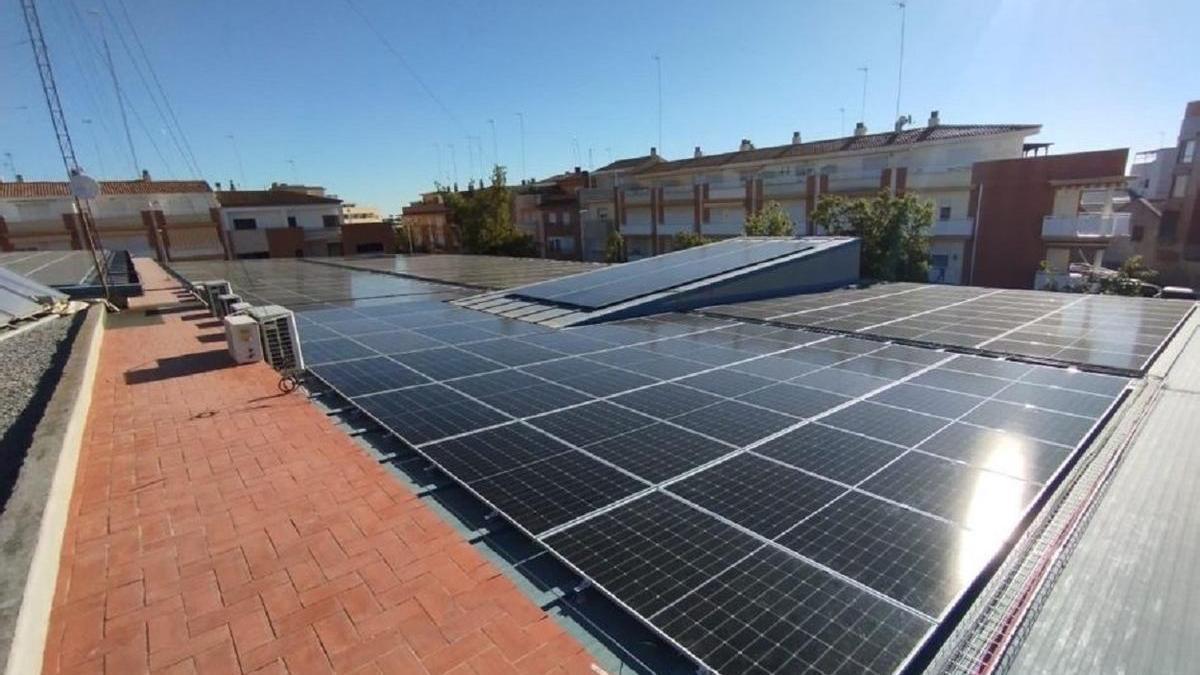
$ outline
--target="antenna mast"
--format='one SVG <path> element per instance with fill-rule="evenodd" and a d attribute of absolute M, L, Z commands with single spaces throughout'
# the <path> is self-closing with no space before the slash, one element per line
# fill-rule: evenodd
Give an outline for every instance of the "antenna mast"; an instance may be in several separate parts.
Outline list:
<path fill-rule="evenodd" d="M 94 221 L 89 201 L 80 199 L 74 188 L 74 179 L 83 174 L 76 157 L 55 81 L 36 6 L 35 0 L 21 0 L 22 10 L 42 87 L 66 173 L 71 181 L 76 210 L 80 217 L 80 227 L 83 240 L 90 253 L 106 299 L 111 299 L 107 266 L 98 252 L 98 237 L 94 227 Z"/>

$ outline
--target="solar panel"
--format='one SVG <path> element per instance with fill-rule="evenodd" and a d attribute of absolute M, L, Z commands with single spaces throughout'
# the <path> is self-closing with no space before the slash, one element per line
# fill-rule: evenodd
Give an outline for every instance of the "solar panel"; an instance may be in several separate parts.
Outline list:
<path fill-rule="evenodd" d="M 1140 374 L 1196 304 L 1189 301 L 911 284 L 883 284 L 867 289 L 838 291 L 711 307 L 704 311 L 709 314 L 765 321 L 775 323 L 977 350 L 983 353 L 1016 356 L 1077 365 L 1124 374 Z"/>
<path fill-rule="evenodd" d="M 597 269 L 583 274 L 521 287 L 513 291 L 511 295 L 590 309 L 599 309 L 655 292 L 666 290 L 695 281 L 811 249 L 813 244 L 800 240 L 756 239 L 732 239 L 674 253 L 668 256 L 647 258 L 618 266 Z"/>
<path fill-rule="evenodd" d="M 387 303 L 376 306 L 328 307 L 300 314 L 305 354 L 316 353 L 312 371 L 616 601 L 695 659 L 717 672 L 892 672 L 907 660 L 956 597 L 974 580 L 1044 486 L 1085 443 L 1089 432 L 1117 401 L 1129 382 L 1123 378 L 954 354 L 866 339 L 693 316 L 664 316 L 529 335 L 509 328 L 509 321 L 435 303 Z M 970 301 L 970 293 L 955 289 L 912 302 L 933 313 L 952 297 Z M 872 320 L 895 315 L 883 303 Z M 930 324 L 947 331 L 948 315 Z"/>

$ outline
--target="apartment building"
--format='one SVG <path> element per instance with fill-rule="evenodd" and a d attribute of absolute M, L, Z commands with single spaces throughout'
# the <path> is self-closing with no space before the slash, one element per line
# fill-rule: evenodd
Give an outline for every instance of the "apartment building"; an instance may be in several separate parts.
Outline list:
<path fill-rule="evenodd" d="M 422 195 L 421 199 L 402 208 L 402 238 L 407 239 L 408 247 L 411 251 L 426 252 L 449 252 L 458 251 L 460 247 L 456 229 L 452 226 L 450 208 L 445 204 L 443 194 L 439 192 L 430 192 Z"/>
<path fill-rule="evenodd" d="M 242 258 L 291 257 L 342 255 L 341 200 L 278 187 L 267 190 L 233 190 L 216 192 L 216 198 L 220 205 L 220 216 L 233 257 Z"/>
<path fill-rule="evenodd" d="M 575 166 L 572 171 L 555 175 L 545 179 L 526 181 L 513 189 L 513 217 L 518 229 L 533 238 L 542 257 L 559 259 L 580 260 L 584 254 L 582 242 L 581 219 L 583 215 L 577 193 L 589 185 L 589 173 Z"/>
<path fill-rule="evenodd" d="M 1040 131 L 1040 125 L 1018 124 L 943 125 L 936 110 L 923 128 L 906 128 L 900 121 L 891 132 L 872 134 L 860 123 L 851 137 L 805 142 L 797 131 L 789 143 L 761 148 L 744 138 L 736 151 L 708 155 L 698 146 L 690 158 L 669 161 L 660 157 L 654 148 L 648 156 L 623 160 L 594 171 L 590 188 L 581 192 L 581 206 L 587 217 L 584 230 L 595 240 L 609 225 L 622 231 L 630 259 L 669 251 L 675 234 L 687 231 L 718 238 L 741 234 L 746 217 L 760 210 L 768 201 L 777 201 L 789 212 L 799 234 L 817 233 L 807 220 L 821 194 L 869 195 L 886 186 L 900 192 L 915 191 L 936 203 L 932 248 L 935 267 L 931 281 L 961 283 L 966 243 L 974 232 L 968 211 L 972 167 L 976 162 L 1022 157 L 1026 138 Z"/>
<path fill-rule="evenodd" d="M 348 202 L 342 203 L 342 222 L 347 225 L 365 223 L 375 223 L 382 222 L 382 216 L 376 207 Z"/>
<path fill-rule="evenodd" d="M 100 181 L 101 194 L 90 202 L 100 245 L 109 249 L 129 251 L 131 255 L 153 257 L 161 261 L 226 257 L 226 249 L 216 197 L 210 185 L 203 181 L 153 180 L 148 171 L 138 180 Z M 16 182 L 0 182 L 0 250 L 67 250 L 84 248 L 79 217 L 67 181 L 26 181 L 19 177 Z"/>
<path fill-rule="evenodd" d="M 1114 262 L 1105 257 L 1126 247 L 1131 237 L 1130 199 L 1125 171 L 1128 149 L 1109 150 L 978 162 L 972 168 L 967 217 L 973 226 L 973 234 L 965 240 L 962 284 L 1010 288 L 1040 288 L 1051 282 L 1064 287 L 1071 263 L 1084 263 L 1100 267 Z M 1044 261 L 1050 270 L 1039 275 Z"/>
<path fill-rule="evenodd" d="M 1159 272 L 1158 283 L 1200 288 L 1200 155 L 1200 101 L 1191 101 L 1186 106 L 1176 146 L 1153 151 L 1153 159 L 1134 164 L 1131 172 L 1142 180 L 1132 184 L 1137 206 L 1133 213 L 1132 252 L 1142 255 L 1146 264 Z"/>

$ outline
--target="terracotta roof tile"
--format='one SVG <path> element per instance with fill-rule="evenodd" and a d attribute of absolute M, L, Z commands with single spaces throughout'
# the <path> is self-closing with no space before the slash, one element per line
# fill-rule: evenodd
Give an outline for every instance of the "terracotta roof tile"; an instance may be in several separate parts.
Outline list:
<path fill-rule="evenodd" d="M 213 192 L 206 181 L 190 181 L 128 180 L 126 181 L 100 181 L 102 195 L 153 194 L 174 194 L 204 192 Z M 64 181 L 27 181 L 23 182 L 0 182 L 0 198 L 46 198 L 70 196 L 68 183 Z"/>
<path fill-rule="evenodd" d="M 332 204 L 341 204 L 341 200 L 336 198 L 312 196 L 304 193 L 287 190 L 238 190 L 234 191 L 220 191 L 216 193 L 217 198 L 222 207 L 247 207 L 301 205 Z"/>
<path fill-rule="evenodd" d="M 1040 129 L 1039 125 L 1018 124 L 984 124 L 980 125 L 945 125 L 908 129 L 898 132 L 889 132 L 865 135 L 860 137 L 850 136 L 798 144 L 788 144 L 743 151 L 736 151 L 667 162 L 661 162 L 639 168 L 634 173 L 649 174 L 791 157 L 802 157 L 841 152 L 911 145 L 924 142 L 984 136 L 1021 131 L 1033 133 Z"/>

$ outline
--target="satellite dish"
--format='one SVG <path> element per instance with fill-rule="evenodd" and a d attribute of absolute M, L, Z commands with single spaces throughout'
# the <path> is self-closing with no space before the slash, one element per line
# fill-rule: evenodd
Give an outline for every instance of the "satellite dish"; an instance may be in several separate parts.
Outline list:
<path fill-rule="evenodd" d="M 70 189 L 73 196 L 80 199 L 93 199 L 100 195 L 101 189 L 99 183 L 94 179 L 81 173 L 70 176 Z"/>

